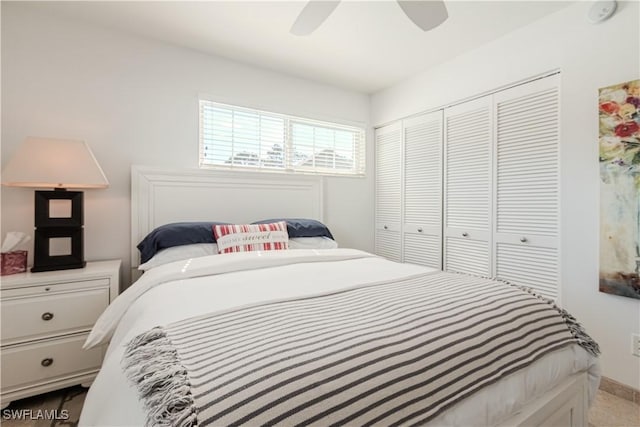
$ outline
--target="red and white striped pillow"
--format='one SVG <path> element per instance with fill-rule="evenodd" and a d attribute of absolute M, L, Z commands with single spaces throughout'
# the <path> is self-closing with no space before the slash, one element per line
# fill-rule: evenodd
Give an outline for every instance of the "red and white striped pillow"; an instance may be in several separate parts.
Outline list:
<path fill-rule="evenodd" d="M 265 224 L 221 225 L 214 225 L 213 230 L 219 253 L 226 253 L 252 251 L 281 250 L 288 249 L 288 242 L 289 238 L 285 221 Z"/>

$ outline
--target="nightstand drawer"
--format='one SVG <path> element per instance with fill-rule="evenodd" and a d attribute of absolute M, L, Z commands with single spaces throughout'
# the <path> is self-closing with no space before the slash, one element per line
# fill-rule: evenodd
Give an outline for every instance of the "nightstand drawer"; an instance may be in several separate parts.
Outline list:
<path fill-rule="evenodd" d="M 101 365 L 103 349 L 99 347 L 83 351 L 82 346 L 88 334 L 81 334 L 54 340 L 41 341 L 37 343 L 16 346 L 7 348 L 3 348 L 1 364 L 2 376 L 2 392 L 25 385 L 33 386 L 34 384 L 67 376 L 72 376 L 99 370 Z"/>
<path fill-rule="evenodd" d="M 85 331 L 90 329 L 109 303 L 109 288 L 99 288 L 72 292 L 47 294 L 18 298 L 4 299 L 1 303 L 1 309 L 2 323 L 1 327 L 2 339 L 2 345 L 6 345 L 49 336 L 53 334 Z"/>

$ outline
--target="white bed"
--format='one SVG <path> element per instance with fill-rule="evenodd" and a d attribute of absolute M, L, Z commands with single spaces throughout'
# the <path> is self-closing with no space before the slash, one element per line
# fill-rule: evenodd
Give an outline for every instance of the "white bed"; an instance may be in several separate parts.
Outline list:
<path fill-rule="evenodd" d="M 430 270 L 423 267 L 394 263 L 356 250 L 339 249 L 322 251 L 306 250 L 265 253 L 255 252 L 226 255 L 216 255 L 168 264 L 153 269 L 117 299 L 93 332 L 91 339 L 111 339 L 103 366 L 87 396 L 79 425 L 130 426 L 144 424 L 145 411 L 135 389 L 126 379 L 121 366 L 125 345 L 135 336 L 157 325 L 165 325 L 181 319 L 258 302 L 285 299 L 326 292 L 372 281 L 394 280 Z M 587 424 L 586 414 L 589 403 L 594 397 L 600 378 L 598 361 L 580 346 L 571 345 L 543 357 L 526 368 L 482 389 L 431 420 L 430 425 L 540 425 L 581 426 Z M 191 196 L 195 201 L 202 197 L 202 191 L 218 191 L 224 181 L 226 192 L 239 178 L 243 184 L 233 192 L 243 192 L 245 201 L 271 185 L 279 195 L 267 203 L 263 197 L 260 201 L 265 212 L 262 217 L 307 217 L 322 219 L 322 179 L 313 177 L 292 186 L 290 180 L 280 177 L 267 180 L 243 176 L 209 174 L 205 172 L 165 171 L 152 168 L 134 168 L 132 172 L 133 194 L 132 241 L 136 243 L 156 226 L 178 220 L 227 219 L 238 213 L 237 223 L 255 220 L 255 206 L 241 206 L 239 212 L 227 211 L 222 217 L 216 214 L 216 206 L 185 210 Z M 164 209 L 172 205 L 173 192 L 166 189 L 178 187 L 182 198 L 181 209 Z M 188 277 L 189 272 L 203 268 L 217 273 L 212 276 Z M 288 203 L 293 193 L 308 203 Z M 132 265 L 137 266 L 137 255 L 132 253 Z"/>

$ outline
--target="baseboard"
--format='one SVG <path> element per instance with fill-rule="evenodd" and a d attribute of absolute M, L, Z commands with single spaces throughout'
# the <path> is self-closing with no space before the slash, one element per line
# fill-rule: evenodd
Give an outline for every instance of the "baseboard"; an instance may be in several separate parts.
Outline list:
<path fill-rule="evenodd" d="M 599 389 L 624 399 L 632 402 L 636 404 L 640 404 L 640 391 L 624 384 L 618 382 L 609 378 L 602 376 L 600 384 Z"/>

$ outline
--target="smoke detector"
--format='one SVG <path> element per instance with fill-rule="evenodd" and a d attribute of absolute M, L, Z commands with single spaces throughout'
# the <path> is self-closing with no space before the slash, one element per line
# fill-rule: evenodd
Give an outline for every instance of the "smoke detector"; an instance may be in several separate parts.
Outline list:
<path fill-rule="evenodd" d="M 594 24 L 599 23 L 606 20 L 612 16 L 616 10 L 617 6 L 617 2 L 614 0 L 596 0 L 592 5 L 588 13 L 588 20 Z"/>

